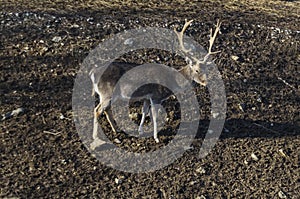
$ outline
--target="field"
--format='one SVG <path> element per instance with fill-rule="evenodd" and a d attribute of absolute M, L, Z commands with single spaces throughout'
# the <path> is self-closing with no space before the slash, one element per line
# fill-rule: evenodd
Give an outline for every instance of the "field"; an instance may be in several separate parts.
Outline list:
<path fill-rule="evenodd" d="M 133 1 L 104 1 L 100 0 L 74 1 L 47 0 L 43 1 L 31 0 L 0 0 L 0 117 L 1 158 L 0 165 L 0 198 L 199 198 L 288 198 L 297 199 L 300 195 L 300 88 L 299 84 L 300 70 L 300 30 L 299 1 L 271 0 L 254 1 L 250 0 L 234 1 L 227 0 L 189 1 L 176 0 L 172 1 L 141 0 Z M 213 57 L 224 82 L 227 101 L 227 115 L 224 127 L 219 140 L 210 153 L 204 158 L 199 158 L 200 145 L 207 130 L 210 116 L 210 107 L 209 94 L 204 86 L 194 86 L 201 110 L 198 133 L 190 148 L 178 159 L 162 169 L 145 173 L 129 173 L 116 170 L 99 162 L 84 145 L 76 130 L 72 110 L 72 93 L 76 75 L 83 61 L 92 49 L 115 34 L 130 29 L 149 26 L 173 29 L 175 25 L 182 27 L 186 19 L 195 19 L 185 33 L 207 49 L 209 31 L 219 18 L 223 23 L 213 49 L 222 51 Z M 112 133 L 105 117 L 101 117 L 100 122 L 108 138 L 119 140 L 118 146 L 132 151 L 156 150 L 167 144 L 173 136 L 176 125 L 169 123 L 170 128 L 160 131 L 159 136 L 162 142 L 157 145 L 152 138 L 141 141 L 123 134 L 119 135 Z M 150 60 L 158 60 L 161 56 L 150 50 L 141 55 L 137 54 L 127 54 L 121 59 L 127 62 L 144 63 Z M 136 121 L 140 119 L 140 107 L 132 107 L 131 112 L 137 112 Z M 140 143 L 146 144 L 145 148 L 141 150 Z M 176 62 L 169 61 L 170 66 Z"/>

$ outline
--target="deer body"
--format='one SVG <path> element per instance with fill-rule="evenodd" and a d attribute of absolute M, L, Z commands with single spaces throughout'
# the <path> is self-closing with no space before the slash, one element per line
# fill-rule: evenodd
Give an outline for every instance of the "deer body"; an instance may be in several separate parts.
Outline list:
<path fill-rule="evenodd" d="M 145 92 L 140 92 L 133 96 L 126 96 L 124 94 L 130 85 L 123 85 L 116 87 L 118 80 L 128 71 L 137 66 L 137 64 L 115 62 L 107 67 L 95 67 L 90 71 L 90 75 L 93 85 L 93 95 L 95 92 L 99 95 L 100 101 L 94 110 L 94 120 L 93 137 L 94 141 L 91 145 L 92 149 L 106 142 L 97 137 L 98 127 L 98 123 L 97 119 L 100 114 L 105 113 L 107 119 L 114 132 L 117 132 L 118 128 L 113 119 L 111 108 L 111 104 L 118 98 L 130 98 L 137 101 L 143 100 L 142 116 L 138 131 L 140 135 L 143 134 L 143 126 L 146 115 L 150 112 L 150 116 L 152 120 L 154 129 L 154 138 L 157 143 L 159 142 L 157 134 L 157 124 L 158 108 L 162 102 L 173 94 L 166 92 L 160 87 L 157 89 L 146 88 Z M 217 33 L 219 30 L 220 25 L 218 22 L 216 30 L 213 36 L 211 31 L 210 47 L 209 51 L 202 61 L 196 59 L 188 56 L 186 58 L 190 63 L 178 70 L 184 77 L 201 85 L 206 85 L 206 74 L 200 72 L 200 65 L 205 63 L 209 55 L 215 53 L 210 51 Z M 192 21 L 186 22 L 181 32 L 174 30 L 178 37 L 181 50 L 185 53 L 189 53 L 189 50 L 184 48 L 183 43 L 183 34 L 185 30 Z M 119 90 L 120 95 L 114 96 L 113 95 L 115 89 Z M 195 66 L 191 63 L 196 61 Z M 151 74 L 151 70 L 149 76 L 156 74 Z M 165 77 L 166 81 L 169 77 Z"/>

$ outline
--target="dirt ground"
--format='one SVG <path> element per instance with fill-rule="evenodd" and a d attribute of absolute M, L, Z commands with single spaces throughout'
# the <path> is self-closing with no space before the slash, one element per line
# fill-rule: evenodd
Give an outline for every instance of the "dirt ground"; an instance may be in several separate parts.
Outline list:
<path fill-rule="evenodd" d="M 299 104 L 300 98 L 299 75 L 300 56 L 299 1 L 229 1 L 140 1 L 31 1 L 1 0 L 0 5 L 0 115 L 1 156 L 0 167 L 0 198 L 202 198 L 292 198 L 296 199 L 300 197 L 300 128 Z M 75 128 L 72 111 L 72 91 L 77 72 L 82 62 L 93 48 L 116 33 L 129 29 L 148 26 L 170 28 L 177 24 L 182 27 L 186 18 L 195 20 L 185 33 L 207 48 L 209 30 L 218 19 L 222 20 L 221 32 L 216 41 L 214 48 L 222 51 L 214 57 L 225 84 L 227 100 L 227 116 L 224 128 L 220 138 L 210 154 L 199 160 L 199 146 L 207 129 L 210 115 L 208 91 L 203 87 L 197 85 L 195 89 L 202 108 L 198 132 L 192 147 L 173 163 L 155 172 L 135 174 L 118 171 L 99 163 L 83 144 Z M 167 143 L 172 135 L 164 131 L 159 133 L 162 143 L 156 144 L 151 137 L 146 143 L 153 150 Z M 136 149 L 136 141 L 121 134 L 119 147 Z M 127 56 L 126 60 L 140 62 L 159 56 L 151 53 L 137 61 L 134 56 Z M 107 122 L 103 116 L 100 121 L 109 137 L 114 135 L 110 131 Z"/>

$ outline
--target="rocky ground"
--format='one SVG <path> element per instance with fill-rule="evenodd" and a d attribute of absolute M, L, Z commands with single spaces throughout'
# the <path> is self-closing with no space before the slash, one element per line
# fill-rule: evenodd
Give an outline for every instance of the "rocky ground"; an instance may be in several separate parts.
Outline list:
<path fill-rule="evenodd" d="M 2 0 L 0 6 L 0 72 L 0 130 L 1 141 L 0 194 L 2 198 L 144 198 L 300 198 L 300 182 L 299 153 L 300 149 L 299 84 L 299 44 L 300 40 L 299 17 L 299 1 L 217 1 L 169 1 L 132 2 L 126 1 L 30 1 Z M 214 57 L 225 84 L 227 100 L 227 116 L 224 129 L 219 140 L 211 153 L 204 158 L 199 158 L 199 146 L 207 129 L 210 115 L 209 95 L 205 87 L 198 86 L 194 87 L 202 109 L 198 133 L 190 149 L 174 162 L 162 169 L 153 172 L 136 174 L 119 171 L 99 163 L 82 142 L 77 132 L 73 121 L 72 102 L 72 91 L 77 72 L 81 64 L 91 50 L 104 40 L 124 30 L 145 26 L 171 28 L 177 25 L 182 26 L 185 19 L 195 19 L 194 23 L 185 32 L 207 49 L 209 30 L 218 19 L 222 20 L 221 32 L 216 41 L 214 48 L 222 51 Z M 167 144 L 175 132 L 174 128 L 162 130 L 159 134 L 162 142 L 157 145 L 151 137 L 145 143 L 149 150 L 154 150 Z M 138 140 L 122 134 L 117 137 L 120 141 L 119 146 L 128 149 L 139 150 Z M 141 63 L 160 56 L 149 50 L 138 61 L 136 56 L 126 55 L 126 60 Z M 117 135 L 111 133 L 106 120 L 103 116 L 100 121 L 108 137 L 112 139 Z"/>

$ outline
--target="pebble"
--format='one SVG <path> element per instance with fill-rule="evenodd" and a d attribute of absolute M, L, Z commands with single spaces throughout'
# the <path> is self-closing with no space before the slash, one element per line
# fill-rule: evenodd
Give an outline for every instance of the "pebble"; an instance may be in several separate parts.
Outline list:
<path fill-rule="evenodd" d="M 224 127 L 225 128 L 223 128 L 225 133 L 229 133 L 230 131 L 230 130 Z"/>
<path fill-rule="evenodd" d="M 202 167 L 200 167 L 196 169 L 196 172 L 201 174 L 205 174 L 206 172 L 204 168 Z"/>
<path fill-rule="evenodd" d="M 259 98 L 257 98 L 257 102 L 262 102 L 262 100 L 259 96 Z"/>
<path fill-rule="evenodd" d="M 280 191 L 278 193 L 279 198 L 283 199 L 287 198 L 287 197 L 284 192 Z"/>
<path fill-rule="evenodd" d="M 115 183 L 117 184 L 119 184 L 123 181 L 121 179 L 115 178 Z"/>
<path fill-rule="evenodd" d="M 196 181 L 192 181 L 188 184 L 193 185 L 194 185 L 198 182 Z"/>
<path fill-rule="evenodd" d="M 232 60 L 237 61 L 239 60 L 239 57 L 234 55 L 232 55 L 231 58 Z"/>
<path fill-rule="evenodd" d="M 57 43 L 61 41 L 63 39 L 59 36 L 56 36 L 52 38 L 52 41 Z"/>
<path fill-rule="evenodd" d="M 284 151 L 283 149 L 279 149 L 279 154 L 284 157 L 286 158 L 287 156 Z"/>
<path fill-rule="evenodd" d="M 65 119 L 64 115 L 61 113 L 59 117 L 61 120 Z"/>
<path fill-rule="evenodd" d="M 24 112 L 25 109 L 23 108 L 18 108 L 12 111 L 13 112 L 9 112 L 7 113 L 2 115 L 2 120 L 1 118 L 2 121 L 10 118 L 13 116 L 16 116 Z"/>
<path fill-rule="evenodd" d="M 244 110 L 245 104 L 243 104 L 239 103 L 238 106 L 241 111 L 244 112 Z"/>
<path fill-rule="evenodd" d="M 253 153 L 252 152 L 251 157 L 254 161 L 258 161 L 260 159 Z"/>
<path fill-rule="evenodd" d="M 214 131 L 210 129 L 209 128 L 207 132 L 210 134 L 213 134 L 214 132 Z"/>
<path fill-rule="evenodd" d="M 138 113 L 130 113 L 129 115 L 130 119 L 137 119 L 138 117 Z"/>
<path fill-rule="evenodd" d="M 197 196 L 196 199 L 205 199 L 207 198 L 203 195 L 199 195 L 201 196 Z"/>
<path fill-rule="evenodd" d="M 219 113 L 212 112 L 212 114 L 213 118 L 217 118 L 219 115 Z"/>
<path fill-rule="evenodd" d="M 115 140 L 114 138 L 114 142 L 118 144 L 122 143 L 121 142 L 117 137 Z"/>
<path fill-rule="evenodd" d="M 133 43 L 133 39 L 132 38 L 128 38 L 130 39 L 127 39 L 124 41 L 124 45 L 130 45 L 130 47 Z"/>

